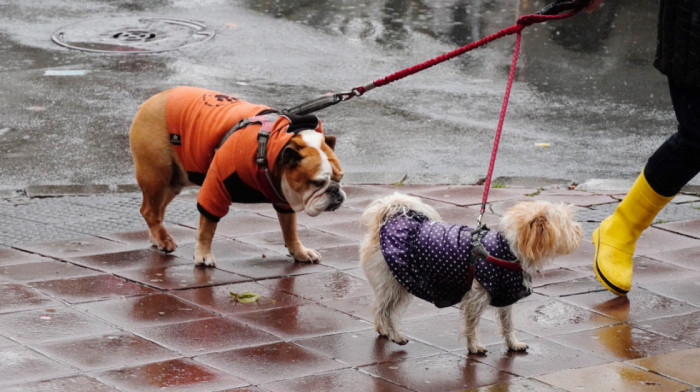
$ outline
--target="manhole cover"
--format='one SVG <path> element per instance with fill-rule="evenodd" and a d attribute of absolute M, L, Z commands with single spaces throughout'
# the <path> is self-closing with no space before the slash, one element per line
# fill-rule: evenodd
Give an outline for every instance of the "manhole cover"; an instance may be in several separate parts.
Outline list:
<path fill-rule="evenodd" d="M 162 18 L 148 18 L 122 17 L 81 22 L 62 27 L 53 34 L 51 40 L 57 44 L 68 48 L 91 52 L 108 53 L 147 53 L 168 51 L 207 41 L 215 35 L 214 31 L 208 30 L 204 25 L 192 21 Z"/>

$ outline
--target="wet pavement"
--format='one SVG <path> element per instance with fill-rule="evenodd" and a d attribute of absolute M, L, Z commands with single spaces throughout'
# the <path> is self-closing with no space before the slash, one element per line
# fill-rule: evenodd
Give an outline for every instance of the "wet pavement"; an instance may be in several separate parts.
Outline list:
<path fill-rule="evenodd" d="M 371 322 L 371 291 L 358 266 L 359 216 L 370 200 L 397 190 L 424 198 L 449 221 L 474 225 L 483 188 L 475 185 L 486 171 L 512 49 L 512 37 L 319 113 L 326 131 L 339 137 L 337 153 L 343 163 L 348 201 L 337 211 L 314 218 L 300 217 L 302 241 L 323 253 L 320 264 L 297 264 L 286 254 L 273 208 L 266 205 L 236 205 L 218 227 L 214 248 L 217 269 L 194 268 L 192 260 L 196 223 L 195 190 L 189 190 L 170 205 L 165 220 L 180 247 L 170 255 L 151 249 L 140 209 L 126 133 L 138 105 L 154 93 L 180 84 L 206 87 L 283 109 L 331 91 L 345 91 L 441 54 L 511 25 L 517 17 L 543 7 L 544 0 L 332 1 L 110 0 L 0 1 L 0 294 L 0 390 L 5 391 L 499 391 L 678 391 L 700 389 L 700 355 L 700 178 L 696 178 L 661 214 L 637 245 L 634 287 L 627 298 L 617 298 L 600 287 L 591 271 L 592 249 L 589 233 L 612 211 L 650 154 L 675 128 L 665 80 L 652 66 L 657 1 L 649 0 L 605 1 L 599 12 L 527 29 L 498 157 L 486 223 L 492 223 L 516 200 L 533 198 L 574 203 L 587 236 L 576 253 L 556 260 L 535 282 L 535 294 L 515 306 L 517 335 L 531 346 L 527 353 L 508 353 L 496 331 L 495 314 L 487 312 L 480 326 L 489 351 L 485 356 L 467 355 L 458 308 L 438 309 L 417 299 L 407 311 L 403 327 L 411 342 L 401 347 L 375 335 Z M 238 303 L 230 293 L 259 293 L 256 303 Z"/>
<path fill-rule="evenodd" d="M 534 294 L 513 307 L 518 337 L 530 345 L 527 353 L 508 353 L 499 335 L 494 313 L 487 310 L 481 324 L 482 340 L 490 351 L 485 355 L 469 355 L 461 335 L 460 313 L 456 307 L 441 309 L 415 299 L 404 316 L 404 331 L 411 341 L 403 347 L 377 336 L 371 323 L 371 291 L 358 265 L 358 246 L 363 234 L 358 218 L 369 201 L 397 190 L 423 198 L 451 222 L 474 225 L 482 192 L 481 186 L 346 185 L 348 200 L 339 210 L 313 218 L 300 216 L 300 234 L 306 245 L 320 249 L 323 259 L 319 264 L 294 263 L 284 250 L 274 210 L 268 205 L 235 205 L 219 225 L 213 249 L 217 257 L 217 269 L 195 268 L 191 259 L 197 218 L 194 190 L 176 199 L 166 215 L 167 224 L 180 246 L 172 255 L 149 249 L 147 230 L 138 212 L 140 194 L 132 192 L 96 192 L 89 188 L 50 197 L 6 196 L 0 203 L 0 215 L 6 224 L 0 235 L 0 363 L 0 388 L 4 391 L 390 391 L 684 391 L 700 388 L 699 368 L 700 358 L 700 193 L 680 194 L 644 233 L 637 247 L 633 288 L 627 298 L 616 297 L 602 288 L 591 270 L 593 247 L 588 237 L 596 224 L 611 212 L 624 192 L 600 190 L 570 190 L 565 186 L 511 185 L 492 188 L 486 222 L 493 225 L 505 209 L 518 200 L 539 199 L 574 203 L 586 235 L 578 250 L 549 264 L 543 275 L 534 277 Z M 230 293 L 252 292 L 261 295 L 256 303 L 238 303 Z M 56 189 L 32 189 L 37 195 L 55 193 Z"/>

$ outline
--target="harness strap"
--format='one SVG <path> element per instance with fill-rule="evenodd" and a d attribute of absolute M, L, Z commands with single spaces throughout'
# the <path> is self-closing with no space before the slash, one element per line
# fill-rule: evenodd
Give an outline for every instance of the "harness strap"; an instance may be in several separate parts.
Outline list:
<path fill-rule="evenodd" d="M 485 224 L 478 226 L 472 233 L 472 248 L 469 255 L 468 262 L 471 276 L 474 276 L 471 272 L 475 264 L 480 260 L 485 260 L 501 267 L 516 271 L 522 271 L 522 266 L 517 260 L 512 262 L 510 261 L 504 260 L 491 256 L 481 241 L 490 230 Z"/>
<path fill-rule="evenodd" d="M 241 120 L 226 133 L 219 143 L 217 149 L 223 145 L 233 133 L 255 123 L 261 124 L 257 137 L 258 145 L 256 156 L 256 163 L 258 167 L 256 176 L 261 192 L 273 205 L 277 210 L 291 210 L 291 207 L 284 197 L 282 193 L 275 184 L 268 164 L 267 155 L 267 149 L 268 141 L 274 125 L 281 115 L 275 111 L 271 113 L 262 114 Z"/>

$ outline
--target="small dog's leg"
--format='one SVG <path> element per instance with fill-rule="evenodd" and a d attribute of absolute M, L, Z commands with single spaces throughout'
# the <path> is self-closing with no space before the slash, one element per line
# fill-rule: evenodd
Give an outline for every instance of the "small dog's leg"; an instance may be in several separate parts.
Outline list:
<path fill-rule="evenodd" d="M 468 350 L 470 354 L 485 354 L 487 351 L 486 347 L 481 344 L 478 335 L 478 325 L 482 314 L 485 307 L 489 301 L 489 297 L 486 291 L 475 281 L 472 287 L 462 301 L 462 311 L 465 323 L 464 325 L 463 336 L 466 337 Z"/>
<path fill-rule="evenodd" d="M 377 331 L 380 335 L 388 338 L 398 344 L 403 345 L 408 343 L 408 338 L 399 331 L 397 326 L 401 324 L 401 317 L 412 297 L 400 284 L 396 283 L 395 287 L 389 288 L 385 288 L 380 295 L 375 294 L 375 299 L 373 307 L 375 316 L 375 326 Z"/>
<path fill-rule="evenodd" d="M 505 340 L 507 346 L 509 350 L 514 351 L 526 351 L 529 346 L 525 343 L 519 342 L 515 336 L 513 325 L 512 316 L 512 305 L 510 306 L 498 308 L 497 312 L 499 321 L 502 329 L 502 334 Z"/>
<path fill-rule="evenodd" d="M 367 255 L 366 259 L 362 260 L 362 267 L 374 292 L 374 299 L 372 307 L 374 318 L 375 329 L 380 335 L 388 338 L 394 342 L 401 345 L 406 344 L 409 340 L 396 328 L 401 322 L 401 317 L 411 298 L 411 294 L 394 278 L 383 257 L 381 252 L 377 251 Z"/>
<path fill-rule="evenodd" d="M 200 220 L 194 254 L 195 265 L 199 266 L 214 267 L 215 265 L 215 260 L 211 250 L 211 246 L 217 225 L 217 222 L 212 221 L 200 214 Z"/>
<path fill-rule="evenodd" d="M 298 237 L 296 215 L 294 212 L 288 213 L 277 212 L 278 217 L 282 231 L 285 245 L 293 259 L 298 262 L 318 262 L 322 259 L 318 251 L 304 247 Z"/>

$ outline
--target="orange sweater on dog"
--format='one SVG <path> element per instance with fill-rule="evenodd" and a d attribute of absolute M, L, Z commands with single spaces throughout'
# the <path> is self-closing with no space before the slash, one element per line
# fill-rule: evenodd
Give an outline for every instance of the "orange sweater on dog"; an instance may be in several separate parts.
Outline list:
<path fill-rule="evenodd" d="M 261 191 L 261 186 L 258 180 L 256 158 L 258 144 L 257 137 L 261 125 L 256 122 L 234 132 L 217 151 L 217 147 L 226 133 L 241 120 L 254 116 L 271 108 L 263 105 L 252 104 L 231 96 L 213 91 L 194 87 L 178 87 L 171 91 L 168 97 L 166 107 L 166 116 L 171 142 L 191 181 L 201 187 L 198 197 L 198 210 L 210 220 L 217 221 L 227 213 L 232 202 L 253 203 L 270 201 Z M 268 167 L 272 170 L 278 156 L 284 147 L 294 135 L 289 126 L 291 120 L 281 115 L 273 125 L 267 146 Z M 319 122 L 315 130 L 322 132 Z"/>

